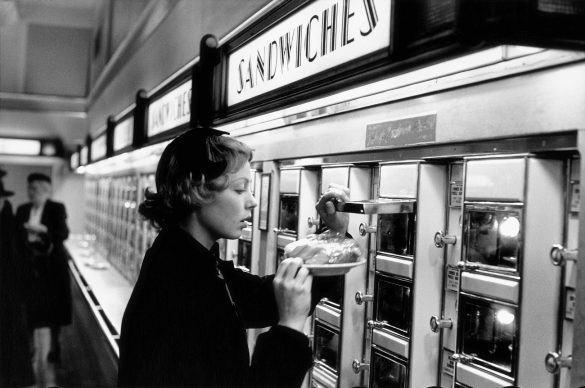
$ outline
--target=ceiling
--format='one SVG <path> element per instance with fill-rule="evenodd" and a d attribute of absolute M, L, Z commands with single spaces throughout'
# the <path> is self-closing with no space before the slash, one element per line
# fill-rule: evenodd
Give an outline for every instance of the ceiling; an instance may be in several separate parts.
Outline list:
<path fill-rule="evenodd" d="M 98 15 L 103 8 L 103 0 L 0 0 L 0 92 L 4 93 L 75 97 L 85 97 L 88 87 L 89 51 L 91 46 L 91 39 L 99 21 Z"/>
<path fill-rule="evenodd" d="M 71 149 L 84 139 L 87 129 L 86 117 L 88 98 L 95 83 L 108 61 L 139 19 L 146 6 L 152 0 L 0 0 L 0 136 L 41 138 L 56 137 L 63 139 L 67 148 Z"/>

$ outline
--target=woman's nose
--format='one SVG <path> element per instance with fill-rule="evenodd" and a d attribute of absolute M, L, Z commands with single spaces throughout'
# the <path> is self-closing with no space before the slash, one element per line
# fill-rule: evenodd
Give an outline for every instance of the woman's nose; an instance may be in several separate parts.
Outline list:
<path fill-rule="evenodd" d="M 251 209 L 257 207 L 258 205 L 258 203 L 253 195 L 250 192 L 250 199 L 247 204 L 247 208 Z"/>

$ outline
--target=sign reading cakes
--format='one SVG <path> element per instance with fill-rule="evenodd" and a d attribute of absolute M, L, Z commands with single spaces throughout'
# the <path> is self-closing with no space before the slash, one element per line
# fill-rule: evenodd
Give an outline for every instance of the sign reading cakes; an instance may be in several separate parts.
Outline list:
<path fill-rule="evenodd" d="M 390 43 L 390 30 L 391 0 L 322 0 L 312 1 L 230 54 L 228 60 L 228 82 L 227 105 L 231 106 L 237 104 L 316 74 L 332 69 L 350 61 L 387 48 Z"/>
<path fill-rule="evenodd" d="M 148 108 L 148 122 L 147 135 L 150 137 L 160 133 L 177 127 L 182 124 L 189 122 L 190 118 L 191 90 L 191 80 L 188 80 L 160 98 L 152 102 Z"/>

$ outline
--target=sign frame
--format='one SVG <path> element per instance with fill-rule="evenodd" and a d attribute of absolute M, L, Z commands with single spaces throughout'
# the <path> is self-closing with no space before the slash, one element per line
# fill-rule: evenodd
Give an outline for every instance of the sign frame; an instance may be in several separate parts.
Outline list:
<path fill-rule="evenodd" d="M 260 180 L 260 187 L 259 210 L 259 220 L 258 229 L 264 231 L 268 230 L 268 226 L 270 211 L 270 197 L 271 179 L 272 175 L 269 171 L 268 173 L 261 173 Z"/>
<path fill-rule="evenodd" d="M 164 97 L 187 82 L 191 83 L 191 92 L 193 92 L 193 86 L 191 74 L 191 67 L 184 71 L 166 85 L 148 97 L 146 103 L 145 111 L 144 134 L 145 138 L 142 146 L 150 145 L 171 139 L 177 136 L 186 130 L 191 127 L 191 119 L 187 122 L 157 133 L 153 135 L 148 135 L 148 130 L 150 118 L 150 108 L 152 103 Z"/>
<path fill-rule="evenodd" d="M 219 109 L 214 118 L 215 124 L 220 124 L 258 113 L 263 113 L 306 100 L 352 87 L 356 85 L 382 76 L 387 73 L 387 67 L 393 51 L 393 16 L 395 0 L 375 0 L 375 1 L 390 1 L 390 15 L 386 15 L 389 19 L 390 29 L 386 32 L 389 36 L 389 43 L 387 47 L 316 73 L 241 102 L 228 106 L 229 62 L 229 56 L 247 44 L 253 41 L 255 37 L 264 33 L 314 2 L 310 0 L 291 0 L 284 3 L 254 22 L 249 28 L 243 31 L 221 46 L 221 68 L 218 72 L 221 79 L 221 89 L 216 96 L 219 100 L 216 105 Z M 357 0 L 352 1 L 357 4 Z"/>

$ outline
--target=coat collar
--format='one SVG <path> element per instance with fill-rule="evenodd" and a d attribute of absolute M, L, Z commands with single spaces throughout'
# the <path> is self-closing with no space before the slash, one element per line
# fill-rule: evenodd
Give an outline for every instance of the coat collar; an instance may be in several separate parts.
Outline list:
<path fill-rule="evenodd" d="M 173 246 L 177 247 L 180 251 L 185 253 L 186 259 L 190 261 L 195 265 L 203 272 L 212 272 L 217 275 L 217 269 L 224 270 L 224 269 L 233 268 L 233 261 L 224 261 L 219 258 L 219 246 L 217 242 L 208 250 L 192 236 L 188 232 L 176 225 L 167 225 L 162 229 L 161 234 L 162 238 L 169 241 Z"/>

